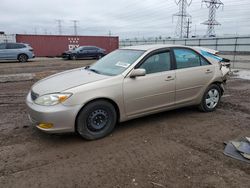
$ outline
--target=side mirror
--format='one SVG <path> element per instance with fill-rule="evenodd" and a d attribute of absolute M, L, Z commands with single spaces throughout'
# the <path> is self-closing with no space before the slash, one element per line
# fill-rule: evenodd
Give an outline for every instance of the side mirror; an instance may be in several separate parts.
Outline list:
<path fill-rule="evenodd" d="M 135 69 L 131 72 L 130 77 L 131 78 L 140 77 L 141 76 L 145 76 L 146 74 L 146 70 L 144 69 Z"/>

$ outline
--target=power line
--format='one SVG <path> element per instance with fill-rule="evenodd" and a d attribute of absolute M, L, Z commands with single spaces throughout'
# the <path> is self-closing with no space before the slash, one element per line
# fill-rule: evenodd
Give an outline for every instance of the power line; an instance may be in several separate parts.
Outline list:
<path fill-rule="evenodd" d="M 193 0 L 178 0 L 177 2 L 177 0 L 175 1 L 178 6 L 179 4 L 179 12 L 173 15 L 174 17 L 178 17 L 177 25 L 176 26 L 175 35 L 180 38 L 183 38 L 185 35 L 185 29 L 187 26 L 187 18 L 191 18 L 191 14 L 190 16 L 187 12 L 187 7 L 191 5 L 192 1 Z"/>
<path fill-rule="evenodd" d="M 216 16 L 216 11 L 219 7 L 225 5 L 219 0 L 202 0 L 203 5 L 205 3 L 207 7 L 208 9 L 209 7 L 209 13 L 208 20 L 202 23 L 203 24 L 208 26 L 206 35 L 207 37 L 214 36 L 215 36 L 215 26 L 217 25 L 221 25 L 218 21 L 217 22 L 215 18 Z"/>

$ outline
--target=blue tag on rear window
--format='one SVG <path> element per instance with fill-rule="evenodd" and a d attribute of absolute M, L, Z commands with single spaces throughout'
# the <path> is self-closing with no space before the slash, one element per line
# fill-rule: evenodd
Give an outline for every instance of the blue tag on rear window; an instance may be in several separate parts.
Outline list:
<path fill-rule="evenodd" d="M 201 53 L 203 56 L 215 59 L 219 61 L 222 61 L 224 59 L 220 57 L 215 55 L 203 50 L 201 50 Z"/>

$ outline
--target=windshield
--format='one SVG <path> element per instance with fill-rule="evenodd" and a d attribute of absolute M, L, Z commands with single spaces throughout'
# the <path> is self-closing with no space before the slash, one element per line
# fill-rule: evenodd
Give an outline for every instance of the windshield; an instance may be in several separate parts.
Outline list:
<path fill-rule="evenodd" d="M 79 47 L 74 49 L 75 51 L 79 51 L 83 49 L 83 47 Z"/>
<path fill-rule="evenodd" d="M 107 75 L 114 76 L 122 73 L 141 56 L 145 51 L 137 50 L 117 50 L 113 52 L 104 57 L 88 68 L 90 70 L 97 73 Z"/>

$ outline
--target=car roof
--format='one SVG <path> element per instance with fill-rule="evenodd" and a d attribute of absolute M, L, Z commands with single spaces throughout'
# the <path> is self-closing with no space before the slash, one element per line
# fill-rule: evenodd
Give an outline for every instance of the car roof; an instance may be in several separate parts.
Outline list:
<path fill-rule="evenodd" d="M 163 48 L 178 47 L 182 47 L 191 48 L 186 46 L 181 45 L 165 44 L 156 44 L 152 45 L 145 45 L 131 46 L 125 47 L 121 49 L 134 50 L 140 50 L 147 51 L 151 51 Z"/>
<path fill-rule="evenodd" d="M 82 47 L 91 47 L 98 48 L 100 47 L 94 46 L 79 46 Z"/>

